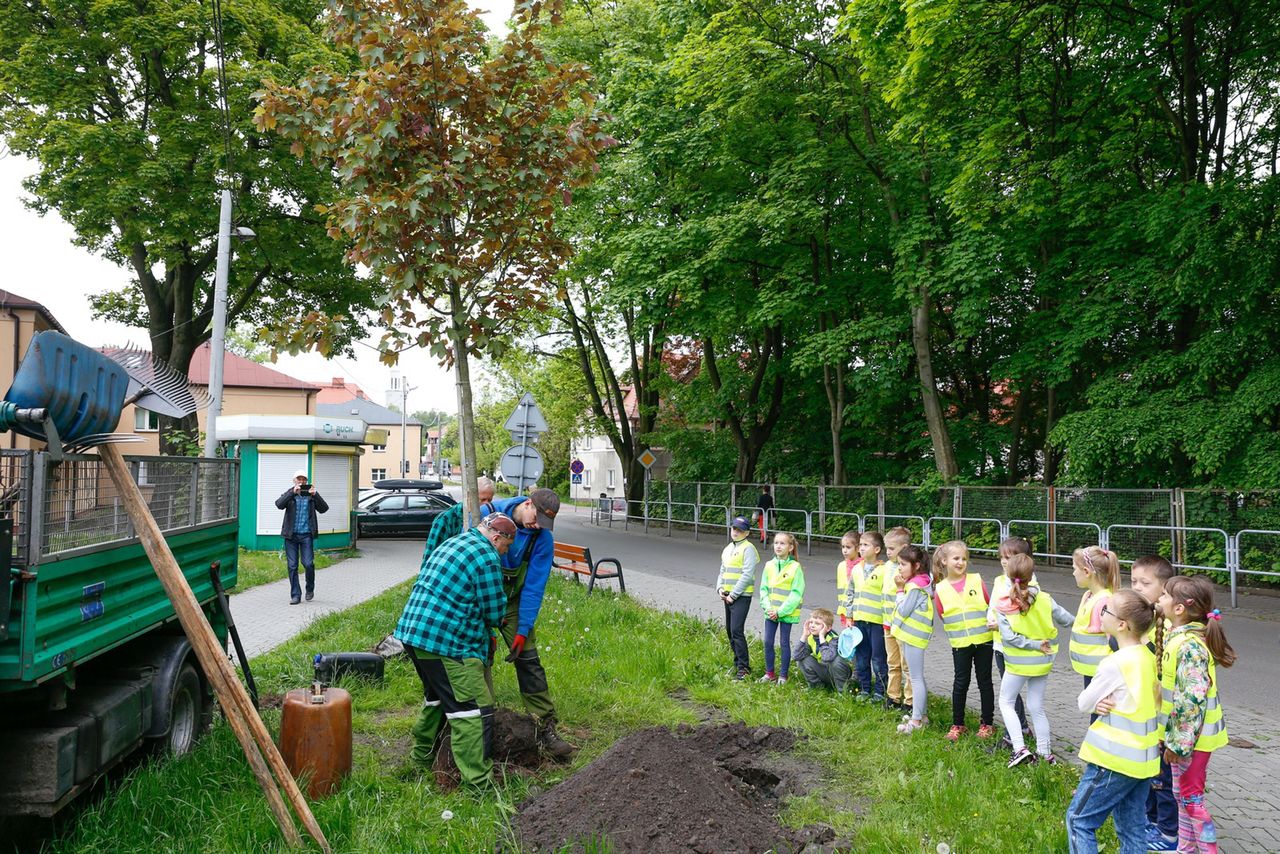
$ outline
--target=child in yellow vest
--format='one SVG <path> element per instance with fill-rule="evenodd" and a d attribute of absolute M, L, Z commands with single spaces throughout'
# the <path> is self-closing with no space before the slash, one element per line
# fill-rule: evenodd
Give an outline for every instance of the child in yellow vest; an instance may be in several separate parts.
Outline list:
<path fill-rule="evenodd" d="M 891 620 L 891 634 L 900 642 L 912 682 L 913 702 L 911 711 L 897 728 L 899 733 L 909 734 L 927 725 L 927 686 L 924 674 L 924 656 L 933 632 L 933 592 L 927 558 L 923 550 L 912 544 L 903 548 L 899 554 L 900 567 L 897 577 L 896 607 Z"/>
<path fill-rule="evenodd" d="M 1117 642 L 1117 650 L 1104 659 L 1078 699 L 1079 711 L 1097 713 L 1080 747 L 1079 756 L 1086 766 L 1064 818 L 1072 854 L 1092 854 L 1098 851 L 1096 833 L 1110 814 L 1123 852 L 1146 852 L 1146 802 L 1151 780 L 1159 771 L 1159 745 L 1156 667 L 1155 657 L 1142 640 L 1154 620 L 1154 608 L 1133 590 L 1119 590 L 1101 610 L 1104 631 Z"/>
<path fill-rule="evenodd" d="M 1035 758 L 1026 747 L 1024 738 L 1013 703 L 1024 685 L 1027 690 L 1027 709 L 1036 738 L 1036 752 L 1044 760 L 1053 761 L 1049 721 L 1044 708 L 1045 689 L 1058 649 L 1058 627 L 1070 626 L 1072 619 L 1070 612 L 1055 603 L 1050 595 L 1032 586 L 1034 563 L 1028 555 L 1016 554 L 1007 559 L 1006 571 L 1010 584 L 1009 593 L 996 601 L 997 620 L 1006 655 L 1006 673 L 1001 685 L 1000 704 L 1002 715 L 1012 746 L 1011 768 Z"/>
<path fill-rule="evenodd" d="M 791 533 L 779 532 L 774 535 L 773 546 L 775 557 L 766 563 L 763 571 L 760 592 L 760 604 L 765 613 L 764 646 L 766 672 L 759 682 L 785 684 L 788 678 L 791 657 L 790 638 L 791 626 L 799 621 L 799 614 L 805 586 L 803 570 L 798 560 L 798 542 Z M 781 644 L 781 667 L 775 675 L 775 637 Z"/>
<path fill-rule="evenodd" d="M 838 635 L 833 628 L 835 616 L 830 610 L 823 608 L 813 609 L 805 625 L 803 637 L 796 644 L 792 654 L 792 660 L 801 672 L 811 689 L 832 688 L 838 695 L 844 692 L 852 673 L 849 662 L 838 655 Z"/>
<path fill-rule="evenodd" d="M 1078 587 L 1086 590 L 1081 600 L 1072 628 L 1069 649 L 1073 669 L 1083 677 L 1084 686 L 1087 687 L 1098 666 L 1110 651 L 1107 637 L 1101 626 L 1101 609 L 1120 584 L 1119 564 L 1116 554 L 1097 546 L 1075 549 L 1072 556 L 1073 576 Z"/>
<path fill-rule="evenodd" d="M 755 571 L 759 561 L 759 555 L 750 538 L 751 526 L 745 517 L 739 516 L 732 520 L 730 527 L 730 543 L 722 550 L 720 570 L 717 577 L 716 588 L 724 606 L 726 631 L 734 658 L 733 678 L 737 681 L 744 681 L 750 674 L 749 650 L 745 634 L 745 622 L 749 614 L 751 601 L 754 590 Z"/>
<path fill-rule="evenodd" d="M 994 634 L 987 624 L 988 592 L 979 574 L 968 572 L 969 554 L 964 541 L 954 540 L 945 543 L 936 550 L 933 557 L 933 580 L 936 591 L 935 603 L 951 648 L 954 670 L 952 699 L 953 723 L 945 738 L 956 742 L 967 730 L 965 723 L 966 702 L 972 676 L 976 678 L 980 702 L 980 726 L 977 733 L 979 739 L 993 738 L 994 692 L 992 676 L 993 642 Z"/>
<path fill-rule="evenodd" d="M 883 596 L 884 600 L 884 611 L 882 623 L 886 656 L 887 674 L 886 704 L 903 712 L 910 712 L 913 696 L 911 683 L 900 643 L 891 633 L 891 621 L 896 605 L 896 594 L 899 581 L 898 576 L 902 568 L 899 559 L 900 552 L 911 543 L 911 534 L 907 528 L 899 526 L 890 529 L 884 536 L 886 558 L 889 565 L 884 574 Z"/>
<path fill-rule="evenodd" d="M 884 539 L 877 531 L 866 531 L 859 536 L 859 554 L 862 560 L 854 576 L 847 600 L 847 616 L 862 633 L 863 641 L 856 648 L 855 671 L 860 691 L 856 699 L 863 702 L 884 702 L 888 670 L 882 630 L 884 576 L 891 568 L 884 558 Z"/>
<path fill-rule="evenodd" d="M 1148 821 L 1146 839 L 1149 854 L 1177 851 L 1178 811 L 1173 791 L 1171 766 L 1161 756 L 1160 774 L 1152 781 L 1146 807 Z M 1163 591 L 1165 583 L 1177 574 L 1170 562 L 1159 555 L 1145 555 L 1135 559 L 1132 565 L 1130 588 L 1141 595 L 1148 603 L 1155 605 Z M 1150 649 L 1155 652 L 1156 622 L 1163 623 L 1166 634 L 1170 627 L 1163 617 L 1157 617 L 1144 639 Z"/>
<path fill-rule="evenodd" d="M 836 565 L 837 613 L 842 629 L 854 625 L 852 620 L 848 615 L 849 605 L 848 598 L 857 591 L 854 580 L 862 559 L 858 554 L 859 536 L 857 531 L 849 530 L 842 535 L 840 546 L 842 558 Z"/>
<path fill-rule="evenodd" d="M 1166 638 L 1158 627 L 1156 644 L 1160 654 L 1162 739 L 1165 747 L 1164 756 L 1172 768 L 1173 788 L 1178 807 L 1178 851 L 1217 854 L 1216 827 L 1203 802 L 1207 766 L 1212 752 L 1227 744 L 1228 735 L 1218 694 L 1215 666 L 1231 667 L 1237 658 L 1221 627 L 1221 613 L 1213 606 L 1213 586 L 1201 576 L 1177 576 L 1168 581 L 1157 605 L 1173 627 Z"/>
<path fill-rule="evenodd" d="M 1010 537 L 1001 542 L 998 552 L 1002 572 L 993 580 L 987 614 L 987 624 L 993 631 L 993 660 L 1003 683 L 1006 668 L 1003 643 L 998 629 L 996 603 L 1003 597 L 1007 597 L 1010 589 L 1010 581 L 1007 573 L 1008 559 L 1018 553 L 1034 559 L 1031 543 L 1023 537 Z M 1015 699 L 1014 708 L 1018 718 L 1024 738 L 1031 733 L 1022 698 L 1020 694 Z M 1012 741 L 1007 732 L 1002 741 L 1003 746 L 1012 747 Z M 1039 589 L 1038 581 L 1033 573 L 1029 586 Z"/>

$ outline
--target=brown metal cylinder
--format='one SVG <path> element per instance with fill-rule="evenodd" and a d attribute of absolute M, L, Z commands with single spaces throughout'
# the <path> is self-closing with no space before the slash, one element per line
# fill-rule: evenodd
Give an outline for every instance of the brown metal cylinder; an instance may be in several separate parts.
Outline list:
<path fill-rule="evenodd" d="M 315 686 L 309 689 L 296 689 L 288 692 L 283 700 L 279 747 L 286 765 L 297 779 L 307 778 L 307 795 L 316 798 L 332 793 L 352 769 L 352 701 L 349 692 L 340 688 Z"/>

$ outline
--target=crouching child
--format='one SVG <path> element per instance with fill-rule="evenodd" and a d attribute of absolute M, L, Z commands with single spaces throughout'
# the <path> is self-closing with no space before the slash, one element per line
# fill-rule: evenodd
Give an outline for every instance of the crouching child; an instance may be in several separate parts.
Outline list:
<path fill-rule="evenodd" d="M 838 635 L 833 628 L 835 617 L 832 611 L 822 608 L 813 609 L 804 625 L 804 636 L 796 644 L 792 655 L 793 661 L 799 668 L 810 688 L 832 688 L 838 693 L 843 693 L 852 675 L 852 668 L 849 662 L 838 655 Z"/>

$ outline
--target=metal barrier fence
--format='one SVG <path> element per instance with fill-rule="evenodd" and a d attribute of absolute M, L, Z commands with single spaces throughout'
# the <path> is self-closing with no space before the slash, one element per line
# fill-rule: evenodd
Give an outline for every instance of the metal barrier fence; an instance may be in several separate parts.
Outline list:
<path fill-rule="evenodd" d="M 732 515 L 752 516 L 762 487 L 769 486 L 775 505 L 766 529 L 790 531 L 804 537 L 806 554 L 812 554 L 812 540 L 838 541 L 846 530 L 887 529 L 901 524 L 911 531 L 912 541 L 930 548 L 950 539 L 964 539 L 973 553 L 995 554 L 999 541 L 1014 534 L 1031 540 L 1035 556 L 1054 562 L 1068 560 L 1075 549 L 1095 543 L 1116 551 L 1124 564 L 1143 554 L 1162 554 L 1177 568 L 1204 573 L 1230 584 L 1232 604 L 1236 606 L 1239 575 L 1280 580 L 1280 490 L 1248 492 L 1188 489 L 1110 489 L 1079 487 L 991 486 L 919 487 L 887 485 L 866 486 L 660 481 L 649 483 L 641 517 L 613 512 L 594 514 L 599 523 L 643 523 L 647 531 L 652 524 L 693 528 L 696 539 L 704 526 L 727 530 Z"/>

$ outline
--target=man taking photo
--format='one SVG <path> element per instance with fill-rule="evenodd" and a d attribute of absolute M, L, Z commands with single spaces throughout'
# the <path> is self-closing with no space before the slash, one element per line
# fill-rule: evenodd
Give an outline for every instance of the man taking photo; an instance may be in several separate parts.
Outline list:
<path fill-rule="evenodd" d="M 285 510 L 282 529 L 291 594 L 290 605 L 300 604 L 302 593 L 298 576 L 298 565 L 300 560 L 305 571 L 306 601 L 314 599 L 315 576 L 314 555 L 314 542 L 318 529 L 317 513 L 328 512 L 329 506 L 309 482 L 306 469 L 300 469 L 295 472 L 292 485 L 275 502 L 276 508 Z"/>

